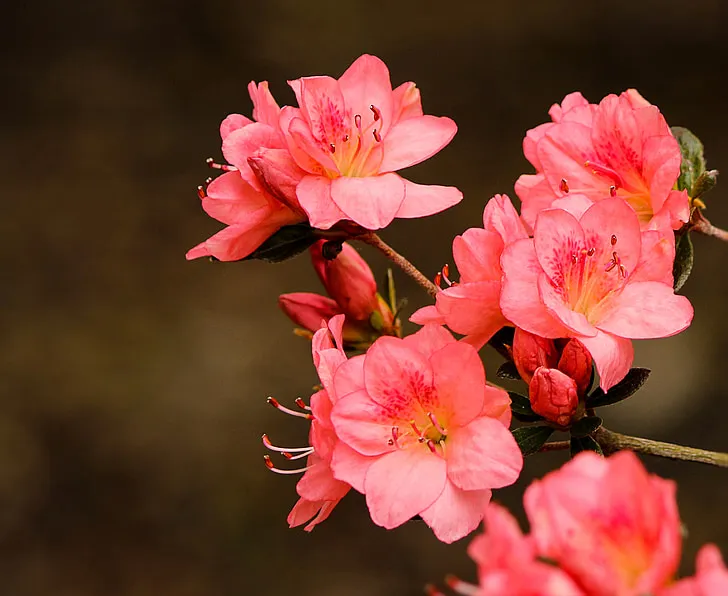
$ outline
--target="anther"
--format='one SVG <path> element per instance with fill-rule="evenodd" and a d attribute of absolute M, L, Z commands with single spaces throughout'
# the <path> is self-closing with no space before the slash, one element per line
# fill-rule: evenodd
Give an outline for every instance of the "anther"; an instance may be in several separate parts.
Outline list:
<path fill-rule="evenodd" d="M 439 424 L 439 422 L 435 416 L 432 412 L 428 412 L 427 415 L 430 420 L 432 424 L 435 428 L 441 435 L 445 436 L 447 435 L 447 431 Z"/>
<path fill-rule="evenodd" d="M 576 264 L 578 260 L 578 256 L 577 253 L 572 253 L 572 261 L 575 265 Z"/>
<path fill-rule="evenodd" d="M 381 113 L 379 109 L 373 105 L 369 105 L 370 109 L 373 113 L 374 122 L 375 121 L 379 121 L 381 118 Z"/>
<path fill-rule="evenodd" d="M 358 130 L 361 131 L 361 125 L 362 119 L 361 115 L 357 114 L 354 117 L 355 125 Z"/>
<path fill-rule="evenodd" d="M 617 188 L 615 185 L 611 185 L 609 188 L 610 195 L 611 197 L 615 197 L 617 194 Z"/>
<path fill-rule="evenodd" d="M 275 467 L 271 459 L 268 455 L 264 455 L 264 461 L 267 468 L 273 472 L 284 475 L 290 475 L 302 473 L 308 470 L 312 466 L 307 466 L 303 468 L 299 469 L 287 470 L 280 469 Z"/>
<path fill-rule="evenodd" d="M 616 235 L 612 234 L 611 237 L 610 241 L 612 246 L 615 246 L 617 242 L 617 238 Z"/>
<path fill-rule="evenodd" d="M 400 446 L 398 442 L 399 434 L 399 429 L 397 426 L 393 426 L 391 430 L 392 437 L 388 442 L 389 445 L 392 445 L 398 447 L 396 448 L 400 448 Z"/>
<path fill-rule="evenodd" d="M 592 256 L 595 254 L 595 249 L 596 248 L 592 247 L 586 251 L 587 256 L 591 257 Z"/>
<path fill-rule="evenodd" d="M 282 412 L 293 416 L 302 418 L 310 420 L 313 419 L 312 414 L 308 413 L 298 412 L 290 409 L 281 405 L 276 399 L 272 397 L 268 397 L 266 402 L 278 410 Z"/>
<path fill-rule="evenodd" d="M 569 188 L 568 183 L 566 179 L 562 178 L 560 182 L 559 188 L 563 193 L 568 194 L 569 192 Z"/>
<path fill-rule="evenodd" d="M 376 142 L 381 142 L 382 139 L 380 134 L 377 129 L 374 129 L 373 132 L 373 136 Z"/>
<path fill-rule="evenodd" d="M 224 171 L 236 171 L 237 169 L 236 167 L 226 164 L 220 164 L 216 163 L 212 157 L 205 159 L 208 166 L 214 169 L 218 169 Z"/>
<path fill-rule="evenodd" d="M 427 444 L 427 446 L 433 454 L 437 454 L 437 450 L 436 443 L 432 440 L 428 440 L 426 444 Z"/>
<path fill-rule="evenodd" d="M 213 181 L 212 177 L 208 177 L 205 181 L 205 184 L 208 185 Z"/>
<path fill-rule="evenodd" d="M 336 147 L 334 143 L 330 143 L 329 145 L 329 149 L 332 154 L 335 153 Z"/>
<path fill-rule="evenodd" d="M 297 397 L 299 398 L 296 398 L 294 404 L 295 402 L 296 406 L 303 410 L 305 410 L 309 411 L 312 409 L 308 406 L 307 406 L 303 399 L 301 397 Z"/>
<path fill-rule="evenodd" d="M 295 454 L 295 455 L 287 451 L 281 452 L 281 453 L 287 460 L 291 461 L 299 459 L 305 458 L 312 454 L 314 450 L 311 448 L 307 451 L 303 452 Z"/>
<path fill-rule="evenodd" d="M 348 142 L 350 137 L 349 136 L 348 134 L 345 134 L 343 138 L 343 142 Z"/>
<path fill-rule="evenodd" d="M 417 426 L 415 420 L 411 420 L 409 423 L 412 429 L 417 436 L 421 439 L 423 438 L 422 433 L 418 427 Z"/>
<path fill-rule="evenodd" d="M 439 272 L 435 275 L 434 280 L 434 284 L 439 288 L 437 289 L 441 289 L 442 276 L 441 272 Z"/>
<path fill-rule="evenodd" d="M 205 188 L 201 185 L 197 187 L 197 194 L 200 199 L 203 199 L 207 197 L 207 194 Z"/>
<path fill-rule="evenodd" d="M 262 439 L 263 445 L 269 450 L 278 452 L 282 453 L 289 452 L 305 452 L 312 451 L 313 448 L 309 446 L 308 447 L 294 448 L 284 448 L 273 445 L 268 438 L 267 434 L 263 434 Z"/>

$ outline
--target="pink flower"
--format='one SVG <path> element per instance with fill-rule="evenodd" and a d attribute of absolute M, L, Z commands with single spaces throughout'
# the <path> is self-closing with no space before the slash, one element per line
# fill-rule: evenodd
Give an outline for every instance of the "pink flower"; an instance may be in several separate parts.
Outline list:
<path fill-rule="evenodd" d="M 412 315 L 411 321 L 420 324 L 432 323 L 445 324 L 453 331 L 467 336 L 466 341 L 478 348 L 482 347 L 498 330 L 509 323 L 500 308 L 500 300 L 502 273 L 500 257 L 506 245 L 528 237 L 520 218 L 507 195 L 495 195 L 486 205 L 483 217 L 483 228 L 471 228 L 453 241 L 453 255 L 461 277 L 459 283 L 454 283 L 437 294 L 435 305 L 422 308 Z"/>
<path fill-rule="evenodd" d="M 307 523 L 305 530 L 310 531 L 329 516 L 334 508 L 350 489 L 349 484 L 336 479 L 331 471 L 331 459 L 338 440 L 331 421 L 331 410 L 336 397 L 333 384 L 333 374 L 346 360 L 342 347 L 341 331 L 344 317 L 339 314 L 313 336 L 312 347 L 313 358 L 323 389 L 312 395 L 310 408 L 300 402 L 296 402 L 303 411 L 299 412 L 284 407 L 271 398 L 270 403 L 283 412 L 311 420 L 309 436 L 310 447 L 296 448 L 282 448 L 271 444 L 266 435 L 262 436 L 264 444 L 269 450 L 283 454 L 289 461 L 307 457 L 307 466 L 300 470 L 284 470 L 275 468 L 270 458 L 266 456 L 266 464 L 272 471 L 283 474 L 305 473 L 295 487 L 300 497 L 288 517 L 289 526 L 294 527 Z"/>
<path fill-rule="evenodd" d="M 584 596 L 584 592 L 560 569 L 538 560 L 535 546 L 531 537 L 523 535 L 516 521 L 508 511 L 499 505 L 491 503 L 485 513 L 485 533 L 478 536 L 471 542 L 468 552 L 478 566 L 479 586 L 470 586 L 461 582 L 451 582 L 452 587 L 460 593 L 481 596 Z"/>
<path fill-rule="evenodd" d="M 562 426 L 568 426 L 576 412 L 580 397 L 584 396 L 590 384 L 592 372 L 592 358 L 581 343 L 574 339 L 557 341 L 539 337 L 517 328 L 515 333 L 513 345 L 513 360 L 523 380 L 529 383 L 529 395 L 533 411 L 547 419 Z"/>
<path fill-rule="evenodd" d="M 633 89 L 618 96 L 610 94 L 597 105 L 588 103 L 579 92 L 568 95 L 561 106 L 553 105 L 549 113 L 554 121 L 529 130 L 523 144 L 525 156 L 537 170 L 537 175 L 522 175 L 515 184 L 516 192 L 523 202 L 522 213 L 525 221 L 532 227 L 540 210 L 553 206 L 558 207 L 562 198 L 577 196 L 579 200 L 594 202 L 616 195 L 627 201 L 637 214 L 643 229 L 680 228 L 689 216 L 688 192 L 673 190 L 679 175 L 682 157 L 678 144 L 658 108 L 651 105 Z"/>
<path fill-rule="evenodd" d="M 668 583 L 677 569 L 681 547 L 680 527 L 673 482 L 648 474 L 633 452 L 622 451 L 607 459 L 590 452 L 582 452 L 560 469 L 531 484 L 525 492 L 524 503 L 538 554 L 554 561 L 591 596 L 638 596 L 656 591 Z"/>
<path fill-rule="evenodd" d="M 657 596 L 721 596 L 728 593 L 728 573 L 718 548 L 711 543 L 702 547 L 697 556 L 696 567 L 696 576 L 684 579 L 659 592 Z"/>
<path fill-rule="evenodd" d="M 342 244 L 342 251 L 333 259 L 326 259 L 323 254 L 323 248 L 327 241 L 322 240 L 311 246 L 310 253 L 314 267 L 330 298 L 311 293 L 295 293 L 280 295 L 279 305 L 286 315 L 297 324 L 313 333 L 320 328 L 322 320 L 327 321 L 336 314 L 344 314 L 346 318 L 343 329 L 343 339 L 346 346 L 351 347 L 368 346 L 378 336 L 384 334 L 396 335 L 397 331 L 393 313 L 382 297 L 378 294 L 376 281 L 370 268 L 366 262 L 353 247 L 346 243 Z"/>
<path fill-rule="evenodd" d="M 631 339 L 645 339 L 671 336 L 687 328 L 692 320 L 693 308 L 685 297 L 675 295 L 672 286 L 672 265 L 674 258 L 674 244 L 671 231 L 640 231 L 638 219 L 634 212 L 621 198 L 609 198 L 593 204 L 578 218 L 563 209 L 546 209 L 539 214 L 532 239 L 519 240 L 506 247 L 501 258 L 504 280 L 500 304 L 504 315 L 518 327 L 545 338 L 575 337 L 587 348 L 596 363 L 603 389 L 607 390 L 622 379 L 630 368 L 633 358 Z"/>
<path fill-rule="evenodd" d="M 246 257 L 283 226 L 303 221 L 307 218 L 295 199 L 295 186 L 304 174 L 287 165 L 286 173 L 289 177 L 287 194 L 280 192 L 279 186 L 286 186 L 282 181 L 276 188 L 262 181 L 257 174 L 259 168 L 251 169 L 249 160 L 254 156 L 266 155 L 269 162 L 278 162 L 286 156 L 285 142 L 278 126 L 278 117 L 280 109 L 268 90 L 267 81 L 257 86 L 252 81 L 248 87 L 254 107 L 253 115 L 257 123 L 239 114 L 229 115 L 221 124 L 220 131 L 223 142 L 223 153 L 231 165 L 211 165 L 226 172 L 211 183 L 206 191 L 200 188 L 203 209 L 207 214 L 229 226 L 187 252 L 187 260 L 210 255 L 222 261 L 234 261 Z"/>
<path fill-rule="evenodd" d="M 427 325 L 417 333 L 403 339 L 384 337 L 377 340 L 365 355 L 351 360 L 337 371 L 334 381 L 338 397 L 331 416 L 335 431 L 341 441 L 335 449 L 332 465 L 335 477 L 345 481 L 364 494 L 373 522 L 390 530 L 419 514 L 439 539 L 445 542 L 458 540 L 473 530 L 482 519 L 493 489 L 512 484 L 518 478 L 523 462 L 521 454 L 508 428 L 510 420 L 509 399 L 504 391 L 486 384 L 483 366 L 475 349 L 466 343 L 458 342 L 442 327 Z M 347 453 L 340 453 L 339 445 L 347 445 Z"/>
<path fill-rule="evenodd" d="M 301 108 L 284 107 L 280 115 L 280 128 L 292 157 L 305 174 L 296 187 L 296 196 L 313 227 L 327 229 L 340 220 L 351 220 L 370 230 L 386 227 L 395 217 L 414 218 L 438 213 L 462 200 L 461 192 L 451 187 L 417 185 L 393 173 L 425 160 L 441 150 L 454 137 L 457 127 L 451 119 L 423 115 L 418 92 L 412 83 L 406 83 L 393 91 L 387 67 L 379 58 L 364 54 L 354 62 L 338 80 L 326 76 L 306 77 L 289 82 Z M 262 156 L 261 167 L 265 168 L 266 157 Z"/>

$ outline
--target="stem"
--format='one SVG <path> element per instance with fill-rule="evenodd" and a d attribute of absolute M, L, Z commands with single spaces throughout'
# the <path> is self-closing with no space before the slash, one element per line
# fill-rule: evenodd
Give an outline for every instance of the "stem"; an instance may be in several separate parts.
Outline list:
<path fill-rule="evenodd" d="M 606 452 L 613 452 L 619 450 L 626 449 L 645 454 L 679 460 L 690 461 L 709 464 L 721 467 L 728 468 L 728 453 L 721 453 L 642 438 L 629 436 L 610 431 L 603 427 L 595 432 L 594 437 Z"/>
<path fill-rule="evenodd" d="M 728 231 L 719 228 L 712 225 L 708 220 L 701 216 L 701 218 L 693 225 L 692 230 L 708 236 L 712 236 L 724 241 L 728 242 Z"/>
<path fill-rule="evenodd" d="M 389 246 L 374 232 L 370 232 L 356 237 L 355 239 L 359 240 L 376 248 L 411 277 L 433 297 L 436 297 L 439 291 L 438 287 L 421 272 L 409 261 Z"/>
<path fill-rule="evenodd" d="M 555 451 L 566 450 L 570 449 L 570 441 L 554 441 L 552 442 L 547 442 L 540 448 L 539 452 L 546 452 Z"/>

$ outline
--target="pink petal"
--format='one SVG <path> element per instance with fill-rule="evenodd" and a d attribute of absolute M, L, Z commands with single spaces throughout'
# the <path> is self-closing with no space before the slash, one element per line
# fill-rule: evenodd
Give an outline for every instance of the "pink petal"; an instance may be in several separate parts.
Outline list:
<path fill-rule="evenodd" d="M 261 148 L 248 158 L 248 165 L 264 189 L 292 210 L 299 212 L 301 211 L 300 205 L 296 197 L 296 187 L 307 173 L 298 166 L 287 149 L 271 149 Z"/>
<path fill-rule="evenodd" d="M 367 353 L 364 365 L 364 378 L 367 392 L 373 401 L 393 412 L 401 412 L 402 418 L 409 419 L 409 413 L 421 397 L 433 393 L 433 372 L 428 359 L 401 339 L 392 337 L 381 337 L 371 347 Z"/>
<path fill-rule="evenodd" d="M 295 116 L 288 124 L 288 148 L 297 163 L 305 170 L 315 174 L 323 174 L 322 170 L 332 173 L 339 173 L 338 168 L 332 158 L 327 142 L 315 138 L 309 124 L 301 118 Z M 281 113 L 281 126 L 285 125 L 283 120 L 291 114 L 286 107 Z"/>
<path fill-rule="evenodd" d="M 378 123 L 380 128 L 379 132 L 384 136 L 392 124 L 393 96 L 389 72 L 383 61 L 375 56 L 365 54 L 361 56 L 343 73 L 338 82 L 345 100 L 346 108 L 353 114 L 362 116 L 362 128 L 367 128 L 374 120 L 374 114 L 370 107 L 374 106 L 379 110 L 380 116 Z"/>
<path fill-rule="evenodd" d="M 204 242 L 189 250 L 185 256 L 189 260 L 205 256 L 212 256 L 221 261 L 234 261 L 239 260 L 249 255 L 274 233 L 280 228 L 282 224 L 268 221 L 266 217 L 255 217 L 245 224 L 235 224 L 225 228 Z"/>
<path fill-rule="evenodd" d="M 334 401 L 354 392 L 365 388 L 364 379 L 364 363 L 365 355 L 361 354 L 353 357 L 341 364 L 334 375 Z"/>
<path fill-rule="evenodd" d="M 566 196 L 555 200 L 551 203 L 550 207 L 556 209 L 562 209 L 568 212 L 576 218 L 580 220 L 583 214 L 595 203 L 584 194 L 570 193 Z"/>
<path fill-rule="evenodd" d="M 247 160 L 250 156 L 262 147 L 283 149 L 283 140 L 276 129 L 266 124 L 253 123 L 249 125 L 230 132 L 223 141 L 222 148 L 223 154 L 228 162 L 239 168 L 248 168 Z"/>
<path fill-rule="evenodd" d="M 446 481 L 446 463 L 444 459 L 430 452 L 425 448 L 421 448 L 414 448 L 397 450 L 380 458 L 371 465 L 366 475 L 364 486 L 367 504 L 372 520 L 378 525 L 391 529 L 402 524 L 429 507 L 443 492 Z"/>
<path fill-rule="evenodd" d="M 430 324 L 443 325 L 446 323 L 445 317 L 438 312 L 436 305 L 429 305 L 419 309 L 412 314 L 409 320 L 415 324 L 424 325 Z"/>
<path fill-rule="evenodd" d="M 407 336 L 402 340 L 405 345 L 417 351 L 427 358 L 436 352 L 447 346 L 456 342 L 455 338 L 443 326 L 430 324 L 426 325 L 415 333 Z"/>
<path fill-rule="evenodd" d="M 312 332 L 316 332 L 321 327 L 322 321 L 327 321 L 341 312 L 340 307 L 330 298 L 317 294 L 300 292 L 302 293 L 292 293 L 279 296 L 278 303 L 282 311 L 297 325 Z"/>
<path fill-rule="evenodd" d="M 681 191 L 675 190 L 671 190 L 661 209 L 657 211 L 649 224 L 649 229 L 669 229 L 678 230 L 689 220 L 690 214 L 690 204 L 689 197 L 686 190 Z"/>
<path fill-rule="evenodd" d="M 396 421 L 391 411 L 373 401 L 365 391 L 356 391 L 338 399 L 333 408 L 331 418 L 335 431 L 340 440 L 361 454 L 368 456 L 374 456 L 393 451 L 395 447 L 388 444 L 392 437 L 392 428 L 396 425 Z"/>
<path fill-rule="evenodd" d="M 537 170 L 541 170 L 542 167 L 537 154 L 537 144 L 550 128 L 554 126 L 553 122 L 549 123 L 545 123 L 527 131 L 526 135 L 523 140 L 523 153 L 526 158 Z"/>
<path fill-rule="evenodd" d="M 530 229 L 533 229 L 538 215 L 541 211 L 550 207 L 553 201 L 559 197 L 552 189 L 548 181 L 543 174 L 529 175 L 524 174 L 519 177 L 515 183 L 514 187 L 517 195 L 521 201 L 521 216 L 523 220 Z"/>
<path fill-rule="evenodd" d="M 392 124 L 396 123 L 397 121 L 409 118 L 422 116 L 423 114 L 419 90 L 413 82 L 407 82 L 400 85 L 394 90 L 392 95 L 393 105 Z"/>
<path fill-rule="evenodd" d="M 506 247 L 501 258 L 501 263 L 504 273 L 504 278 L 500 301 L 500 306 L 505 317 L 517 326 L 542 337 L 553 338 L 564 337 L 568 334 L 565 328 L 544 306 L 539 293 L 537 282 L 542 269 L 536 257 L 536 253 L 531 239 L 525 239 L 516 242 Z"/>
<path fill-rule="evenodd" d="M 512 434 L 497 420 L 487 417 L 480 417 L 464 427 L 454 429 L 447 437 L 446 442 L 447 471 L 448 477 L 456 486 L 466 490 L 479 490 L 504 487 L 512 484 L 517 480 L 523 465 L 523 456 Z"/>
<path fill-rule="evenodd" d="M 502 239 L 504 244 L 508 244 L 529 237 L 524 224 L 508 196 L 496 194 L 492 197 L 485 206 L 483 216 L 483 221 L 484 229 L 496 232 Z"/>
<path fill-rule="evenodd" d="M 331 465 L 335 478 L 350 485 L 360 493 L 364 493 L 364 480 L 367 472 L 370 466 L 377 458 L 362 455 L 344 443 L 340 441 L 335 444 L 332 458 Z"/>
<path fill-rule="evenodd" d="M 220 135 L 223 141 L 224 141 L 228 134 L 234 131 L 250 124 L 254 121 L 240 114 L 229 114 L 222 122 L 220 126 Z"/>
<path fill-rule="evenodd" d="M 506 428 L 510 428 L 511 418 L 511 407 L 510 409 L 511 400 L 508 394 L 504 389 L 490 385 L 486 386 L 484 405 L 480 415 L 496 419 Z"/>
<path fill-rule="evenodd" d="M 462 235 L 456 236 L 453 242 L 453 255 L 461 277 L 460 283 L 466 283 L 484 281 L 501 281 L 502 271 L 500 263 L 500 256 L 503 250 L 504 243 L 500 235 L 496 232 L 478 228 L 472 228 L 465 231 Z"/>
<path fill-rule="evenodd" d="M 437 393 L 437 403 L 433 408 L 434 415 L 447 419 L 447 425 L 458 426 L 463 426 L 469 423 L 480 414 L 484 404 L 485 394 L 485 373 L 482 362 L 477 352 L 472 346 L 462 342 L 454 342 L 444 347 L 430 356 L 430 361 L 434 374 L 434 382 Z"/>
<path fill-rule="evenodd" d="M 341 138 L 348 132 L 348 120 L 346 116 L 346 105 L 338 81 L 328 76 L 313 76 L 300 79 L 300 107 L 315 140 L 329 143 Z"/>
<path fill-rule="evenodd" d="M 538 277 L 538 288 L 542 301 L 549 312 L 556 318 L 571 332 L 569 335 L 575 334 L 593 337 L 596 333 L 596 329 L 587 319 L 582 313 L 573 311 L 569 305 L 565 302 L 564 298 L 560 292 L 554 288 L 545 273 Z"/>
<path fill-rule="evenodd" d="M 692 306 L 686 297 L 675 295 L 672 286 L 657 282 L 648 281 L 628 283 L 617 299 L 617 303 L 606 317 L 598 324 L 600 329 L 612 334 L 633 339 L 648 339 L 672 336 L 686 329 L 690 324 L 694 314 Z"/>
<path fill-rule="evenodd" d="M 457 125 L 449 118 L 426 115 L 399 121 L 384 137 L 384 156 L 379 172 L 393 172 L 419 163 L 436 154 L 450 142 L 457 131 Z"/>
<path fill-rule="evenodd" d="M 573 254 L 587 249 L 583 231 L 577 219 L 568 212 L 558 209 L 548 209 L 541 212 L 538 216 L 534 232 L 534 245 L 539 264 L 550 280 L 559 287 L 563 285 L 566 274 L 572 267 Z"/>
<path fill-rule="evenodd" d="M 346 217 L 333 201 L 331 195 L 332 186 L 329 178 L 321 176 L 309 176 L 303 178 L 296 188 L 296 194 L 301 206 L 308 216 L 311 226 L 320 229 L 328 229 Z"/>
<path fill-rule="evenodd" d="M 586 161 L 594 161 L 595 152 L 592 141 L 592 131 L 588 126 L 575 122 L 563 122 L 548 130 L 544 138 L 539 141 L 537 148 L 537 153 L 543 168 L 543 173 L 554 191 L 559 188 L 563 179 L 567 181 L 568 186 L 586 194 L 597 186 L 603 187 L 603 194 L 608 193 L 610 183 L 596 180 L 591 170 L 584 166 Z"/>
<path fill-rule="evenodd" d="M 486 509 L 493 493 L 489 490 L 463 491 L 447 481 L 440 497 L 429 507 L 420 513 L 423 520 L 433 531 L 438 539 L 448 544 L 460 539 L 475 530 L 482 520 Z"/>
<path fill-rule="evenodd" d="M 252 113 L 253 117 L 257 122 L 261 122 L 272 126 L 276 126 L 278 122 L 278 117 L 280 112 L 280 108 L 270 92 L 267 81 L 263 81 L 256 86 L 255 82 L 251 81 L 248 86 L 248 91 L 254 106 Z"/>
<path fill-rule="evenodd" d="M 207 196 L 201 200 L 203 208 L 208 215 L 228 225 L 237 223 L 245 224 L 252 220 L 259 221 L 263 216 L 265 208 L 272 214 L 275 210 L 270 199 L 262 192 L 254 188 L 240 177 L 239 172 L 232 171 L 224 174 L 213 180 L 207 188 Z"/>
<path fill-rule="evenodd" d="M 341 177 L 334 179 L 331 183 L 331 197 L 336 205 L 348 218 L 369 230 L 376 230 L 387 226 L 394 218 L 404 199 L 405 189 L 404 181 L 395 174 L 385 174 L 383 175 L 359 178 Z"/>
<path fill-rule="evenodd" d="M 462 192 L 454 187 L 416 184 L 403 178 L 405 185 L 405 198 L 396 214 L 396 218 L 415 218 L 428 216 L 445 210 L 461 201 L 463 197 Z"/>
<path fill-rule="evenodd" d="M 674 186 L 680 173 L 682 157 L 678 143 L 674 136 L 668 132 L 666 135 L 648 138 L 644 143 L 644 161 L 642 165 L 642 174 L 648 185 L 651 198 L 651 204 L 654 214 L 662 208 L 664 203 Z"/>
<path fill-rule="evenodd" d="M 591 337 L 579 337 L 579 339 L 592 356 L 600 376 L 600 387 L 606 391 L 623 379 L 631 367 L 634 356 L 633 347 L 630 340 L 598 330 L 597 336 Z"/>
<path fill-rule="evenodd" d="M 304 498 L 311 501 L 339 500 L 349 491 L 350 487 L 347 483 L 335 479 L 331 470 L 328 464 L 314 455 L 309 457 L 309 464 L 311 466 L 304 474 L 297 484 L 296 489 L 299 495 Z"/>
<path fill-rule="evenodd" d="M 321 501 L 311 502 L 301 498 L 296 504 L 290 513 L 287 520 L 291 528 L 301 525 L 315 515 L 315 516 L 304 529 L 308 532 L 312 531 L 314 527 L 328 518 L 339 501 Z"/>

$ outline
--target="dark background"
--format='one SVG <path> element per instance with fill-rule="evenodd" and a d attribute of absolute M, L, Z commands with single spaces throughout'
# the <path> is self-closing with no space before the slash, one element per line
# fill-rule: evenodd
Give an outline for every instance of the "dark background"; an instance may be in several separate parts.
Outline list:
<path fill-rule="evenodd" d="M 275 304 L 278 293 L 319 289 L 306 256 L 283 264 L 184 262 L 185 251 L 222 227 L 202 212 L 194 189 L 210 174 L 203 159 L 220 156 L 217 125 L 229 112 L 251 113 L 246 83 L 267 78 L 281 105 L 294 100 L 284 80 L 314 73 L 338 76 L 362 52 L 376 53 L 388 63 L 394 84 L 416 80 L 428 113 L 451 116 L 461 128 L 452 145 L 427 163 L 408 172 L 416 181 L 459 186 L 467 199 L 439 217 L 396 223 L 382 235 L 430 275 L 449 259 L 452 236 L 479 223 L 484 202 L 496 192 L 510 192 L 518 174 L 531 171 L 520 150 L 524 131 L 546 120 L 549 105 L 576 89 L 594 101 L 633 86 L 661 108 L 671 125 L 687 125 L 705 141 L 710 167 L 728 170 L 728 89 L 725 84 L 727 6 L 722 0 L 668 1 L 358 1 L 158 2 L 111 0 L 89 3 L 42 1 L 3 5 L 0 165 L 3 175 L 0 409 L 0 592 L 3 596 L 414 595 L 450 571 L 472 580 L 475 569 L 464 553 L 468 540 L 447 548 L 420 522 L 387 533 L 370 522 L 361 496 L 348 496 L 329 521 L 310 534 L 286 528 L 285 518 L 295 499 L 294 478 L 270 475 L 262 464 L 261 432 L 286 445 L 304 444 L 307 424 L 278 414 L 264 402 L 271 393 L 285 403 L 309 394 L 317 380 L 306 341 L 296 337 Z M 676 338 L 637 344 L 636 364 L 654 369 L 649 385 L 634 398 L 605 412 L 612 429 L 715 449 L 728 449 L 723 419 L 728 413 L 725 390 L 727 246 L 714 239 L 696 238 L 697 263 L 685 290 L 697 310 L 692 328 Z M 678 480 L 681 512 L 687 528 L 684 571 L 691 571 L 697 546 L 712 540 L 728 553 L 727 472 L 701 465 L 647 459 L 650 470 Z M 496 495 L 521 515 L 520 496 L 528 481 L 565 461 L 563 453 L 530 457 L 520 483 Z M 724 187 L 707 196 L 710 219 L 728 227 Z M 400 292 L 410 296 L 411 310 L 424 303 L 424 294 L 397 271 Z M 367 249 L 379 277 L 387 263 Z M 488 373 L 493 378 L 498 358 L 488 355 Z"/>

